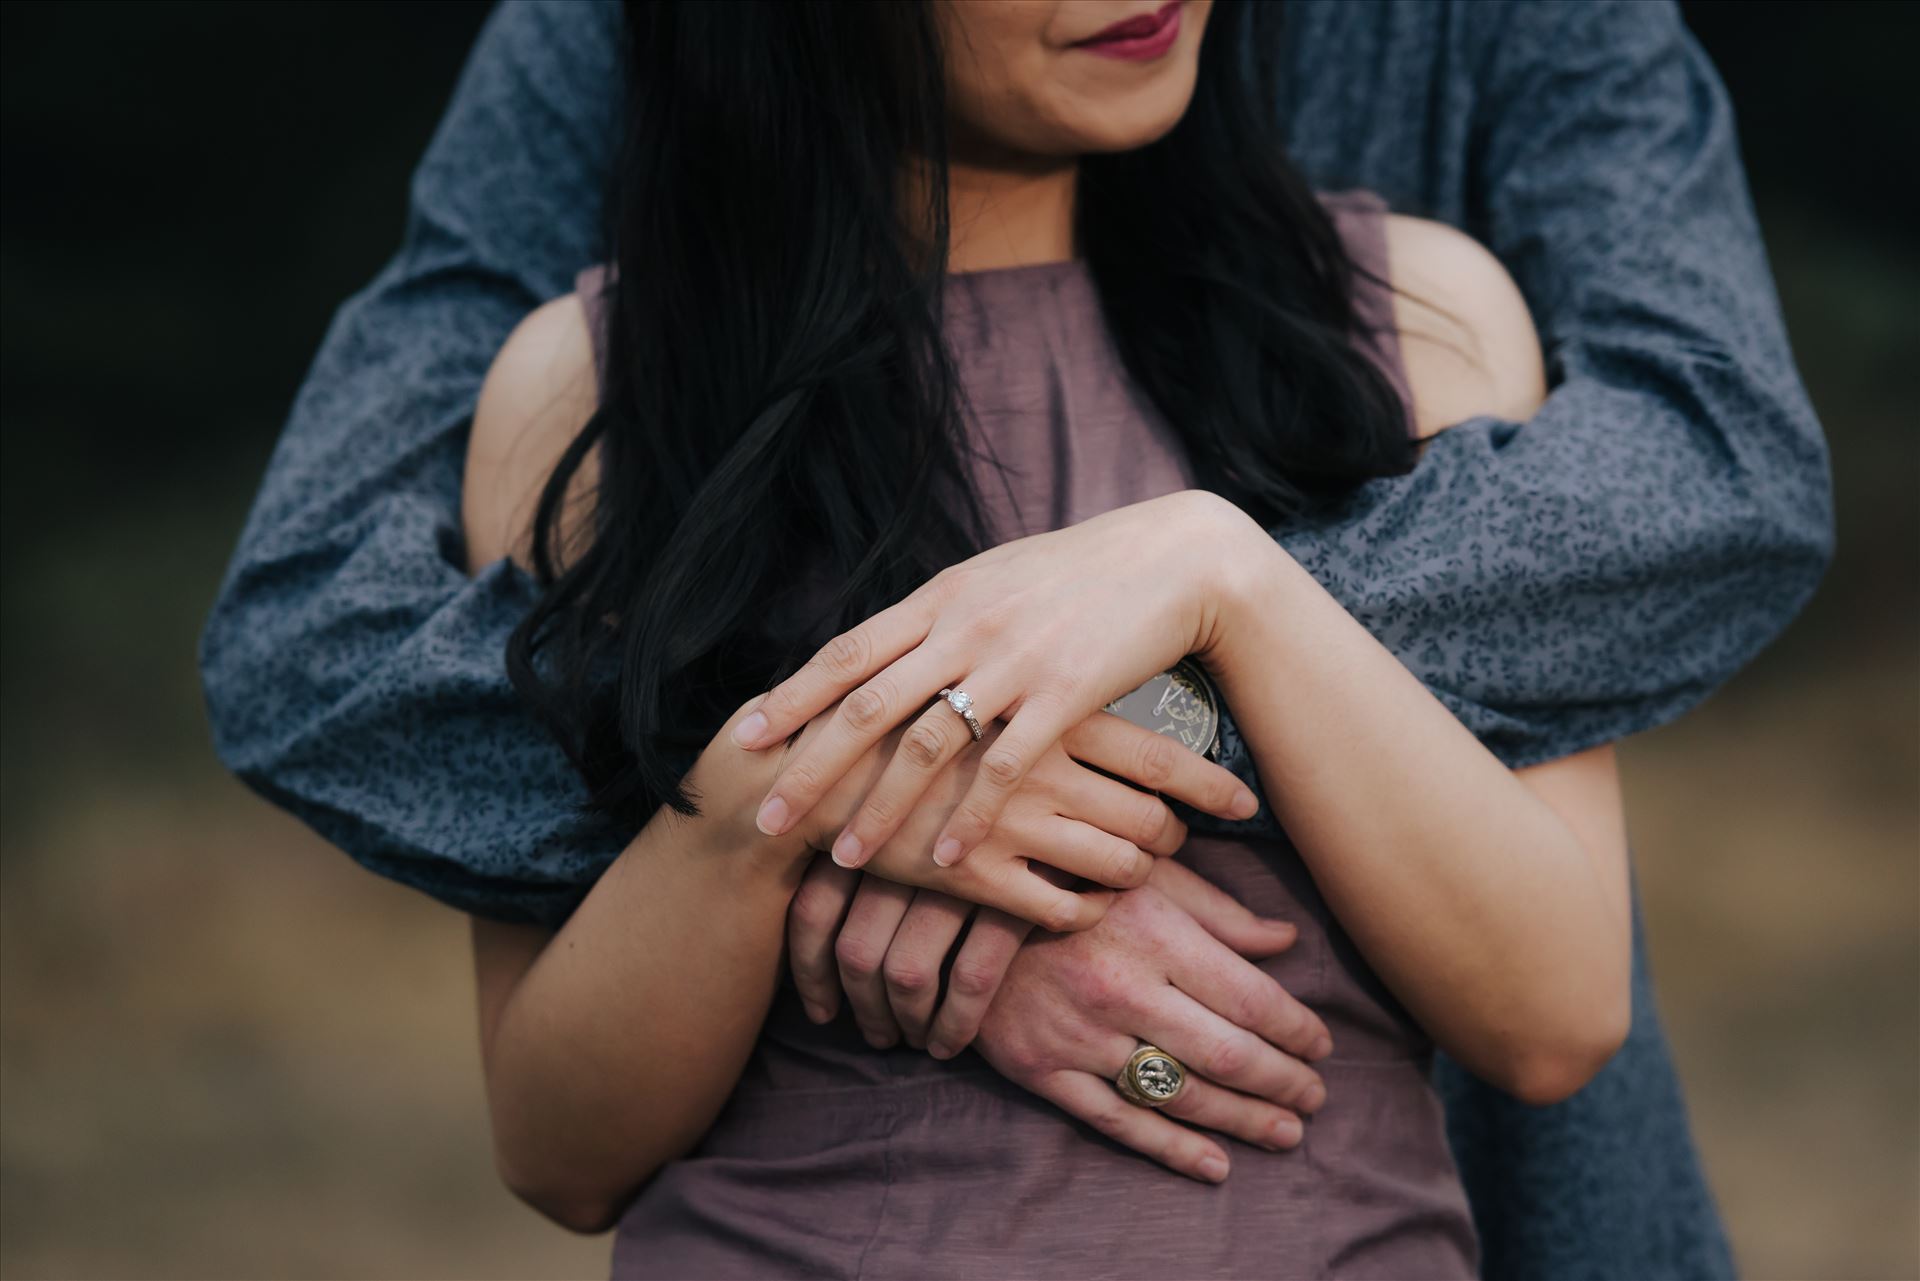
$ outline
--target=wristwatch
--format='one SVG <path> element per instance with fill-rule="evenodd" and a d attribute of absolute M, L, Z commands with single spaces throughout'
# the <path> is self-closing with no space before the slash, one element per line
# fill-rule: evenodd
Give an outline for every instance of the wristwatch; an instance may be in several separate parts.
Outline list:
<path fill-rule="evenodd" d="M 1107 704 L 1105 709 L 1154 732 L 1169 735 L 1210 760 L 1218 761 L 1221 699 L 1202 667 L 1190 658 L 1183 658 L 1173 667 L 1153 677 L 1134 690 Z"/>

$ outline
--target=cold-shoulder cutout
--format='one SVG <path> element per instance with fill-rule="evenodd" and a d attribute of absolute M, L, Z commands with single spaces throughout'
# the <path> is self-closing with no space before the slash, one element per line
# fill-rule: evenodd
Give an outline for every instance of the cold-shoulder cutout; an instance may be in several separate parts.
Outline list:
<path fill-rule="evenodd" d="M 1400 351 L 1413 404 L 1416 434 L 1423 438 L 1471 418 L 1486 415 L 1511 420 L 1526 420 L 1540 407 L 1547 393 L 1540 340 L 1523 296 L 1501 262 L 1475 239 L 1441 222 L 1389 214 L 1386 228 L 1395 324 L 1400 336 Z"/>
<path fill-rule="evenodd" d="M 561 456 L 597 408 L 598 392 L 594 352 L 586 311 L 578 294 L 569 294 L 538 307 L 515 328 L 490 367 L 479 397 L 468 444 L 461 508 L 469 574 L 506 557 L 529 568 L 532 523 L 541 493 Z M 595 480 L 594 458 L 588 456 L 569 485 L 569 524 Z"/>

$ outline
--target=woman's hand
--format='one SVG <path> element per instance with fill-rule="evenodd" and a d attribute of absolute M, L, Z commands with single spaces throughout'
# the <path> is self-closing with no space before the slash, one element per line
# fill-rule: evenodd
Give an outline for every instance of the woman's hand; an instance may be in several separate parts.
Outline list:
<path fill-rule="evenodd" d="M 1331 1054 L 1331 1038 L 1321 1020 L 1247 959 L 1273 956 L 1291 945 L 1298 933 L 1290 923 L 1260 920 L 1227 894 L 1174 860 L 1162 860 L 1147 886 L 1120 894 L 1100 925 L 1082 933 L 1035 938 L 1019 949 L 988 1012 L 974 1048 L 999 1072 L 1113 1139 L 1189 1177 L 1219 1183 L 1229 1172 L 1226 1150 L 1191 1127 L 1211 1129 L 1271 1150 L 1291 1148 L 1303 1139 L 1302 1117 L 1325 1103 L 1325 1084 L 1307 1063 Z M 1190 1082 L 1174 1101 L 1157 1111 L 1128 1102 L 1114 1089 L 1113 1080 L 1142 1041 L 1158 1046 L 1188 1066 Z"/>
<path fill-rule="evenodd" d="M 1184 842 L 1187 830 L 1161 797 L 1108 775 L 1131 779 L 1208 812 L 1225 813 L 1242 786 L 1232 774 L 1171 740 L 1107 712 L 1095 712 L 1050 746 L 1013 796 L 974 858 L 964 866 L 944 868 L 926 861 L 924 851 L 973 782 L 980 761 L 993 750 L 1001 727 L 990 728 L 980 744 L 971 744 L 936 777 L 929 792 L 867 863 L 869 871 L 899 885 L 936 891 L 1060 931 L 1086 928 L 1098 919 L 1111 895 L 1101 892 L 1075 892 L 1040 870 L 1051 869 L 1116 889 L 1144 884 L 1155 857 L 1174 853 Z M 885 736 L 793 831 L 816 850 L 831 847 L 876 774 L 885 766 L 900 735 Z M 805 753 L 811 735 L 826 732 L 836 719 L 825 713 L 810 723 L 788 755 Z M 898 926 L 905 899 L 900 912 L 876 915 L 873 928 Z"/>
<path fill-rule="evenodd" d="M 833 720 L 783 766 L 758 813 L 758 827 L 771 836 L 786 832 L 811 812 L 886 734 L 915 715 L 894 756 L 838 837 L 834 857 L 845 866 L 860 866 L 891 840 L 933 779 L 973 740 L 963 719 L 935 696 L 945 687 L 966 691 L 981 722 L 1009 717 L 1004 733 L 979 759 L 971 786 L 932 842 L 934 863 L 951 867 L 980 845 L 1021 783 L 1069 728 L 1187 654 L 1205 654 L 1213 643 L 1218 598 L 1236 559 L 1229 553 L 1254 525 L 1237 507 L 1204 491 L 1187 491 L 1113 510 L 1071 527 L 1003 544 L 940 574 L 906 599 L 829 642 L 803 669 L 767 693 L 735 729 L 735 741 L 748 749 L 773 744 L 840 699 Z M 1238 786 L 1224 801 L 1228 817 L 1248 818 L 1258 806 L 1252 792 Z"/>
<path fill-rule="evenodd" d="M 856 891 L 853 873 L 818 859 L 795 896 L 788 935 L 796 982 L 813 1018 L 830 1019 L 843 986 L 862 1028 L 875 1046 L 892 1045 L 903 1029 L 912 1045 L 926 1043 L 943 961 L 976 903 L 1005 911 L 982 911 L 956 964 L 955 991 L 944 1004 L 929 1047 L 955 1054 L 971 1040 L 994 986 L 973 980 L 991 974 L 995 985 L 1031 920 L 1055 930 L 1087 897 L 1069 892 L 1063 883 L 1078 874 L 1119 889 L 1144 883 L 1155 856 L 1175 853 L 1185 841 L 1186 828 L 1160 797 L 1107 775 L 1133 780 L 1203 810 L 1226 815 L 1241 787 L 1235 776 L 1174 741 L 1106 712 L 1096 712 L 1051 745 L 1014 794 L 977 856 L 960 867 L 942 869 L 924 859 L 924 850 L 970 782 L 972 766 L 992 745 L 998 726 L 947 770 L 895 835 L 866 866 L 872 877 Z M 866 776 L 888 759 L 891 740 L 884 740 L 802 825 L 815 849 L 833 842 L 839 823 L 861 796 Z"/>

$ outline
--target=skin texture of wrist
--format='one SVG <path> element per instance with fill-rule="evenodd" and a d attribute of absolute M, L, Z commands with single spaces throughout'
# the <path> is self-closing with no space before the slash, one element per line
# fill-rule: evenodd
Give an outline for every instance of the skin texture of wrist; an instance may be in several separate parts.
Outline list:
<path fill-rule="evenodd" d="M 1195 651 L 1203 659 L 1217 658 L 1222 645 L 1235 632 L 1234 622 L 1281 587 L 1292 558 L 1242 509 L 1210 491 L 1189 491 L 1205 522 L 1204 550 L 1198 561 L 1203 603 L 1202 631 Z"/>
<path fill-rule="evenodd" d="M 684 781 L 701 811 L 698 818 L 670 817 L 683 826 L 683 837 L 706 852 L 739 859 L 743 866 L 779 876 L 797 875 L 814 853 L 799 829 L 771 838 L 760 831 L 754 821 L 755 810 L 784 760 L 784 751 L 749 752 L 737 746 L 730 737 L 733 724 L 746 712 L 744 708 L 736 711 L 703 751 Z"/>

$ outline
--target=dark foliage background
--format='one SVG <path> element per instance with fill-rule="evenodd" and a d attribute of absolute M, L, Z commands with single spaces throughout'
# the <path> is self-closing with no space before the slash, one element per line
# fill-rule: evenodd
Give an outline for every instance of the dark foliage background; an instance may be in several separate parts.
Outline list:
<path fill-rule="evenodd" d="M 225 778 L 209 756 L 192 661 L 195 634 L 287 405 L 335 305 L 368 278 L 397 242 L 410 171 L 486 9 L 472 4 L 64 4 L 0 6 L 0 412 L 0 619 L 0 879 L 0 1270 L 9 1275 L 603 1275 L 604 1244 L 569 1240 L 514 1205 L 493 1179 L 483 1135 L 462 922 L 365 874 Z M 1920 27 L 1914 5 L 1689 3 L 1686 15 L 1727 76 L 1800 364 L 1834 445 L 1843 550 L 1820 598 L 1784 641 L 1701 712 L 1629 746 L 1629 798 L 1663 999 L 1711 1170 L 1748 1273 L 1754 1277 L 1920 1276 L 1916 1135 L 1920 1133 L 1920 444 L 1916 444 L 1915 100 L 1904 76 Z"/>

